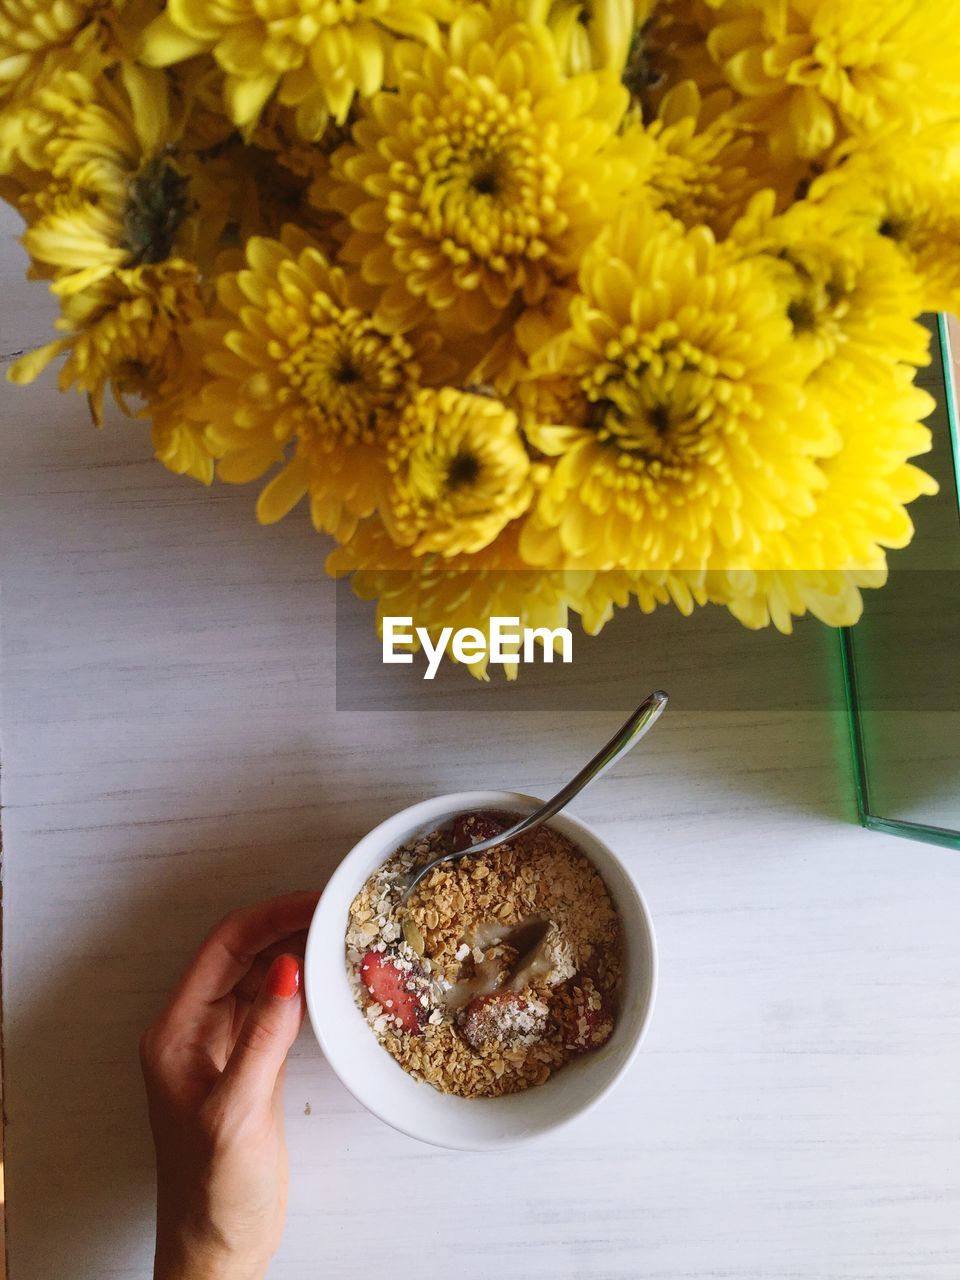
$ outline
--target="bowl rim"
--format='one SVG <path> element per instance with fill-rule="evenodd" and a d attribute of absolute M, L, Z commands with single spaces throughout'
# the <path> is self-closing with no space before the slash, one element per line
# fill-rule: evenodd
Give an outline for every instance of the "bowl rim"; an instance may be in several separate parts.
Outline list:
<path fill-rule="evenodd" d="M 362 836 L 337 865 L 324 887 L 310 923 L 304 954 L 304 994 L 311 1030 L 330 1069 L 347 1092 L 368 1112 L 397 1132 L 428 1145 L 449 1150 L 497 1150 L 537 1140 L 553 1134 L 587 1114 L 605 1098 L 623 1078 L 637 1056 L 647 1032 L 656 1001 L 659 979 L 659 960 L 656 936 L 649 907 L 634 875 L 621 858 L 591 826 L 564 810 L 546 822 L 576 842 L 581 833 L 602 847 L 621 872 L 634 896 L 645 935 L 649 969 L 647 1002 L 632 1042 L 615 1072 L 589 1099 L 565 1116 L 534 1131 L 463 1142 L 426 1132 L 423 1127 L 389 1114 L 364 1090 L 351 1083 L 337 1065 L 338 1051 L 330 1048 L 330 1038 L 325 1034 L 322 1006 L 313 1000 L 309 974 L 320 962 L 318 951 L 322 945 L 320 923 L 327 907 L 338 894 L 344 881 L 353 878 L 355 865 L 376 846 L 385 858 L 410 835 L 384 837 L 384 829 L 396 826 L 400 820 L 408 833 L 440 816 L 482 808 L 539 806 L 544 801 L 526 793 L 492 790 L 453 792 L 435 795 L 393 812 Z M 346 906 L 363 884 L 355 881 Z M 582 854 L 592 861 L 589 852 L 580 846 Z M 371 1034 L 371 1043 L 384 1051 Z"/>

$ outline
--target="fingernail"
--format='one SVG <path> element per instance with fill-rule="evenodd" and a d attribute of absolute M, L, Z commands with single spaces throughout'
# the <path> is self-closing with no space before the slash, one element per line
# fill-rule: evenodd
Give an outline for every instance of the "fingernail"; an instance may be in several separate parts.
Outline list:
<path fill-rule="evenodd" d="M 297 992 L 300 985 L 300 963 L 296 956 L 285 954 L 278 957 L 273 963 L 267 975 L 265 982 L 266 991 L 268 995 L 284 999 L 291 999 Z"/>

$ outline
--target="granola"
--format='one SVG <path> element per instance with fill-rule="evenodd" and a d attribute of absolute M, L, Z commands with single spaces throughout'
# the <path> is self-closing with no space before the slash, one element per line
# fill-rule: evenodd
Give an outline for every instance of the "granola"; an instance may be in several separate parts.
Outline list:
<path fill-rule="evenodd" d="M 559 832 L 544 826 L 477 856 L 464 858 L 434 870 L 401 909 L 398 905 L 409 872 L 440 853 L 499 832 L 513 821 L 509 815 L 472 814 L 401 847 L 370 877 L 350 907 L 346 937 L 346 962 L 356 1001 L 385 1049 L 415 1078 L 446 1092 L 466 1097 L 500 1096 L 540 1084 L 577 1054 L 603 1045 L 613 1031 L 620 989 L 623 951 L 620 920 L 602 878 L 586 857 Z"/>

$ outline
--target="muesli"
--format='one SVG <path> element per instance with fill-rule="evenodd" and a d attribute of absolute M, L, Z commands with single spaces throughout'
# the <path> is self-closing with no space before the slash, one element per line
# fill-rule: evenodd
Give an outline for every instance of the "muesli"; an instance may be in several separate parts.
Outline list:
<path fill-rule="evenodd" d="M 410 1074 L 444 1092 L 467 1097 L 490 1097 L 516 1092 L 541 1083 L 573 1057 L 602 1045 L 613 1032 L 621 984 L 623 947 L 620 920 L 602 878 L 584 854 L 559 832 L 545 826 L 474 857 L 467 857 L 433 870 L 402 908 L 398 904 L 409 872 L 446 850 L 464 847 L 505 829 L 513 820 L 508 814 L 469 814 L 398 849 L 368 880 L 350 907 L 346 940 L 346 961 L 356 1000 L 381 1043 Z"/>

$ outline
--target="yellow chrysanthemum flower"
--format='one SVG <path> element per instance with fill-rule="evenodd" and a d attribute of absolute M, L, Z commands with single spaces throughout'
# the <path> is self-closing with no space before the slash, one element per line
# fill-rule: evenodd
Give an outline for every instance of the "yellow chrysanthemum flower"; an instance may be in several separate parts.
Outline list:
<path fill-rule="evenodd" d="M 814 512 L 782 533 L 795 550 L 781 555 L 774 541 L 757 562 L 758 567 L 797 564 L 801 567 L 836 569 L 878 569 L 885 566 L 885 549 L 901 549 L 909 544 L 915 530 L 906 507 L 920 496 L 937 493 L 937 483 L 908 459 L 927 453 L 931 447 L 931 432 L 922 422 L 936 407 L 931 395 L 914 384 L 914 369 L 894 364 L 864 392 L 836 384 L 816 388 L 840 434 L 843 445 L 820 464 L 827 483 L 817 496 Z"/>
<path fill-rule="evenodd" d="M 638 32 L 647 21 L 654 7 L 655 0 L 552 0 L 546 20 L 553 33 L 564 68 L 570 75 L 597 69 L 609 69 L 620 75 L 625 71 L 628 58 Z"/>
<path fill-rule="evenodd" d="M 0 173 L 9 172 L 20 155 L 35 158 L 38 146 L 42 144 L 48 123 L 36 106 L 36 95 L 66 71 L 78 71 L 94 80 L 108 64 L 130 57 L 133 35 L 153 0 L 39 0 L 5 0 L 0 7 Z"/>
<path fill-rule="evenodd" d="M 154 391 L 149 400 L 152 441 L 155 456 L 168 470 L 178 475 L 187 475 L 208 485 L 212 483 L 215 463 L 206 435 L 206 424 L 199 409 L 207 376 L 202 363 L 202 342 L 195 332 L 188 330 L 182 334 L 182 358 L 176 381 Z"/>
<path fill-rule="evenodd" d="M 570 304 L 570 326 L 533 356 L 532 372 L 540 378 L 575 383 L 583 406 L 573 421 L 527 426 L 532 444 L 557 460 L 524 533 L 521 550 L 531 563 L 604 569 L 699 570 L 721 561 L 749 562 L 775 531 L 811 509 L 822 478 L 815 462 L 837 448 L 836 432 L 801 390 L 807 370 L 793 340 L 781 297 L 762 265 L 735 259 L 716 244 L 706 227 L 688 233 L 650 210 L 625 211 L 584 257 L 579 277 L 581 294 Z"/>
<path fill-rule="evenodd" d="M 410 616 L 416 626 L 425 627 L 435 644 L 443 628 L 475 627 L 488 637 L 491 617 L 518 618 L 520 628 L 547 628 L 551 630 L 568 625 L 570 607 L 576 607 L 576 596 L 571 594 L 571 575 L 529 568 L 518 553 L 519 521 L 507 526 L 497 538 L 476 554 L 449 557 L 415 556 L 410 548 L 396 546 L 377 517 L 360 523 L 353 536 L 330 554 L 325 567 L 338 578 L 352 573 L 351 587 L 360 599 L 377 599 L 377 627 L 381 635 L 384 616 Z M 467 667 L 476 678 L 487 679 L 487 660 L 483 657 Z M 519 660 L 503 667 L 508 679 L 516 679 Z"/>
<path fill-rule="evenodd" d="M 907 506 L 920 496 L 937 493 L 937 483 L 909 460 L 930 450 L 932 433 L 921 422 L 934 408 L 933 398 L 912 384 L 913 371 L 895 364 L 873 382 L 844 387 L 836 385 L 820 390 L 825 407 L 840 430 L 841 448 L 820 464 L 825 482 L 810 513 L 773 534 L 750 562 L 749 570 L 708 576 L 708 589 L 723 589 L 731 612 L 748 627 L 772 625 L 789 634 L 793 617 L 810 612 L 831 626 L 854 625 L 862 610 L 861 588 L 883 586 L 887 571 L 886 550 L 906 547 L 914 533 Z"/>
<path fill-rule="evenodd" d="M 695 608 L 720 601 L 707 593 L 708 572 L 668 572 L 612 570 L 598 573 L 570 575 L 578 585 L 574 599 L 587 635 L 597 635 L 612 617 L 616 608 L 628 608 L 633 601 L 643 614 L 651 614 L 662 605 L 673 604 L 683 616 L 690 616 Z"/>
<path fill-rule="evenodd" d="M 410 401 L 388 446 L 391 483 L 383 518 L 392 538 L 400 545 L 410 546 L 415 555 L 437 553 L 447 557 L 479 551 L 495 539 L 506 525 L 527 510 L 533 495 L 533 471 L 513 412 L 495 398 L 447 387 L 422 390 Z"/>
<path fill-rule="evenodd" d="M 202 314 L 196 271 L 185 263 L 169 263 L 119 271 L 84 292 L 71 295 L 63 300 L 63 313 L 56 325 L 67 335 L 19 359 L 9 370 L 9 380 L 21 384 L 31 382 L 57 355 L 68 354 L 58 376 L 61 391 L 73 386 L 88 397 L 94 422 L 101 425 L 105 390 L 111 383 L 119 405 L 128 413 L 149 416 L 151 400 L 161 401 L 176 393 L 181 385 L 185 338 L 190 324 Z M 127 403 L 128 396 L 145 403 L 143 411 Z"/>
<path fill-rule="evenodd" d="M 643 183 L 649 201 L 691 228 L 705 223 L 722 239 L 745 209 L 752 194 L 771 185 L 771 171 L 758 162 L 756 142 L 735 125 L 730 114 L 733 96 L 723 89 L 703 100 L 695 83 L 686 80 L 669 91 L 661 101 L 656 116 L 646 123 L 638 117 L 626 128 L 622 147 L 636 168 L 638 186 Z"/>
<path fill-rule="evenodd" d="M 425 626 L 435 644 L 443 628 L 475 627 L 488 637 L 490 617 L 518 617 L 520 627 L 555 629 L 572 623 L 571 613 L 579 613 L 585 633 L 598 635 L 617 607 L 627 607 L 633 600 L 645 614 L 670 602 L 686 615 L 708 602 L 706 574 L 567 571 L 561 572 L 530 568 L 518 553 L 522 522 L 514 522 L 478 554 L 445 558 L 428 555 L 416 558 L 409 547 L 398 547 L 378 518 L 361 522 L 352 538 L 331 553 L 325 567 L 338 578 L 352 573 L 352 590 L 361 599 L 377 599 L 377 626 L 380 633 L 384 616 L 412 616 L 415 626 Z M 488 679 L 486 658 L 468 665 L 476 678 Z M 505 667 L 508 680 L 517 678 L 518 662 Z M 715 599 L 721 599 L 719 582 L 715 584 Z"/>
<path fill-rule="evenodd" d="M 911 540 L 910 504 L 936 486 L 912 460 L 929 448 L 929 397 L 913 383 L 930 350 L 921 309 L 960 310 L 960 25 L 939 0 L 272 0 L 0 0 L 0 194 L 23 214 L 32 275 L 47 278 L 62 304 L 57 340 L 15 362 L 8 376 L 24 383 L 59 356 L 61 386 L 85 393 L 98 426 L 109 388 L 126 414 L 150 422 L 155 456 L 175 474 L 240 483 L 266 476 L 256 513 L 273 522 L 307 497 L 314 525 L 342 540 L 329 568 L 353 575 L 356 592 L 431 629 L 487 625 L 494 614 L 555 630 L 576 611 L 593 634 L 620 608 L 724 606 L 746 626 L 789 629 L 804 612 L 837 626 L 857 620 L 864 591 L 885 581 L 888 554 Z"/>
<path fill-rule="evenodd" d="M 742 121 L 769 134 L 772 153 L 777 160 L 820 156 L 848 134 L 875 131 L 893 123 L 909 133 L 919 126 L 948 120 L 960 111 L 960 28 L 950 7 L 939 0 L 860 0 L 848 5 L 831 0 L 707 0 L 718 13 L 708 37 L 708 50 L 733 88 L 745 98 Z"/>
<path fill-rule="evenodd" d="M 41 79 L 34 77 L 30 91 L 0 101 L 0 176 L 17 176 L 24 191 L 44 185 L 39 173 L 46 168 L 44 149 L 49 139 L 56 131 L 58 120 L 43 108 L 41 97 L 44 91 L 69 83 L 69 77 L 80 73 L 91 85 L 102 70 L 102 61 L 95 51 L 84 57 L 51 65 L 49 73 Z"/>
<path fill-rule="evenodd" d="M 451 363 L 439 354 L 439 339 L 425 332 L 409 338 L 391 334 L 379 314 L 359 307 L 343 269 L 332 266 L 317 246 L 295 228 L 288 228 L 281 241 L 254 236 L 246 245 L 247 269 L 218 279 L 218 296 L 225 316 L 204 326 L 207 367 L 213 376 L 203 395 L 203 411 L 210 424 L 208 434 L 222 479 L 240 483 L 256 478 L 280 461 L 284 465 L 262 491 L 256 510 L 263 523 L 279 520 L 309 493 L 314 524 L 343 538 L 382 501 L 388 477 L 385 444 L 407 402 L 421 386 L 442 380 Z"/>
<path fill-rule="evenodd" d="M 178 475 L 186 475 L 207 485 L 211 484 L 214 477 L 215 461 L 209 450 L 203 425 L 192 422 L 186 413 L 182 398 L 180 402 L 161 402 L 151 406 L 151 432 L 154 455 L 168 470 Z"/>
<path fill-rule="evenodd" d="M 49 74 L 51 54 L 61 51 L 74 51 L 97 43 L 99 36 L 97 29 L 99 22 L 117 12 L 122 6 L 122 0 L 73 0 L 55 7 L 41 0 L 6 0 L 0 12 L 0 102 L 28 88 L 32 89 L 38 80 Z"/>
<path fill-rule="evenodd" d="M 185 180 L 166 152 L 172 129 L 166 84 L 161 73 L 124 65 L 119 82 L 104 80 L 91 83 L 78 73 L 70 73 L 40 97 L 45 111 L 57 124 L 44 149 L 43 160 L 50 170 L 50 184 L 19 203 L 29 225 L 22 242 L 41 269 L 55 276 L 54 290 L 67 295 L 84 289 L 119 269 L 159 262 L 189 248 L 189 230 L 197 228 Z"/>
<path fill-rule="evenodd" d="M 633 603 L 646 615 L 670 603 L 686 618 L 696 609 L 709 604 L 726 607 L 743 625 L 755 631 L 773 625 L 784 634 L 792 633 L 794 619 L 808 614 L 833 627 L 853 626 L 860 618 L 863 606 L 862 590 L 882 588 L 887 578 L 886 568 L 839 571 L 787 570 L 744 570 L 667 573 L 612 571 L 592 575 L 590 585 L 575 596 L 585 632 L 590 635 L 599 634 L 617 608 L 629 608 Z"/>
<path fill-rule="evenodd" d="M 356 93 L 367 97 L 381 88 L 397 36 L 409 36 L 435 46 L 439 33 L 438 24 L 452 17 L 453 0 L 329 0 L 322 5 L 313 0 L 234 0 L 229 6 L 214 0 L 169 0 L 165 10 L 145 31 L 141 57 L 150 65 L 167 66 L 209 50 L 225 74 L 224 94 L 229 117 L 241 128 L 253 125 L 276 90 L 282 103 L 296 108 L 298 126 L 308 139 L 320 136 L 331 114 L 339 123 L 345 120 Z"/>
<path fill-rule="evenodd" d="M 732 241 L 740 245 L 747 257 L 766 256 L 783 288 L 785 309 L 797 343 L 804 352 L 815 388 L 832 386 L 852 400 L 862 385 L 868 388 L 887 377 L 892 364 L 926 365 L 929 361 L 929 331 L 913 319 L 922 309 L 919 281 L 890 242 L 879 235 L 857 227 L 831 207 L 802 202 L 777 217 L 774 212 L 774 195 L 768 192 L 759 195 L 732 231 Z"/>
<path fill-rule="evenodd" d="M 810 196 L 824 219 L 836 214 L 847 221 L 847 234 L 866 233 L 878 235 L 894 245 L 919 281 L 920 297 L 916 310 L 960 310 L 960 165 L 956 151 L 957 129 L 943 129 L 904 142 L 898 135 L 882 137 L 867 147 L 849 148 L 842 152 L 833 167 L 812 185 Z M 908 295 L 905 307 L 913 303 Z"/>
<path fill-rule="evenodd" d="M 353 131 L 354 143 L 334 153 L 334 168 L 345 184 L 336 195 L 352 230 L 342 250 L 344 261 L 357 264 L 367 281 L 384 288 L 382 311 L 401 329 L 434 313 L 452 328 L 488 332 L 514 303 L 537 304 L 555 277 L 574 271 L 579 254 L 595 232 L 616 188 L 613 163 L 601 153 L 616 134 L 628 97 L 612 72 L 594 72 L 566 79 L 548 28 L 516 19 L 514 5 L 495 0 L 490 9 L 473 3 L 454 21 L 439 51 L 407 42 L 395 49 L 397 91 L 374 96 Z"/>
<path fill-rule="evenodd" d="M 833 627 L 854 626 L 861 616 L 863 608 L 862 589 L 879 589 L 887 581 L 887 570 L 882 568 L 818 571 L 801 569 L 718 572 L 708 573 L 705 585 L 712 601 L 724 604 L 741 624 L 754 631 L 774 625 L 782 634 L 792 634 L 794 619 L 808 614 Z"/>

